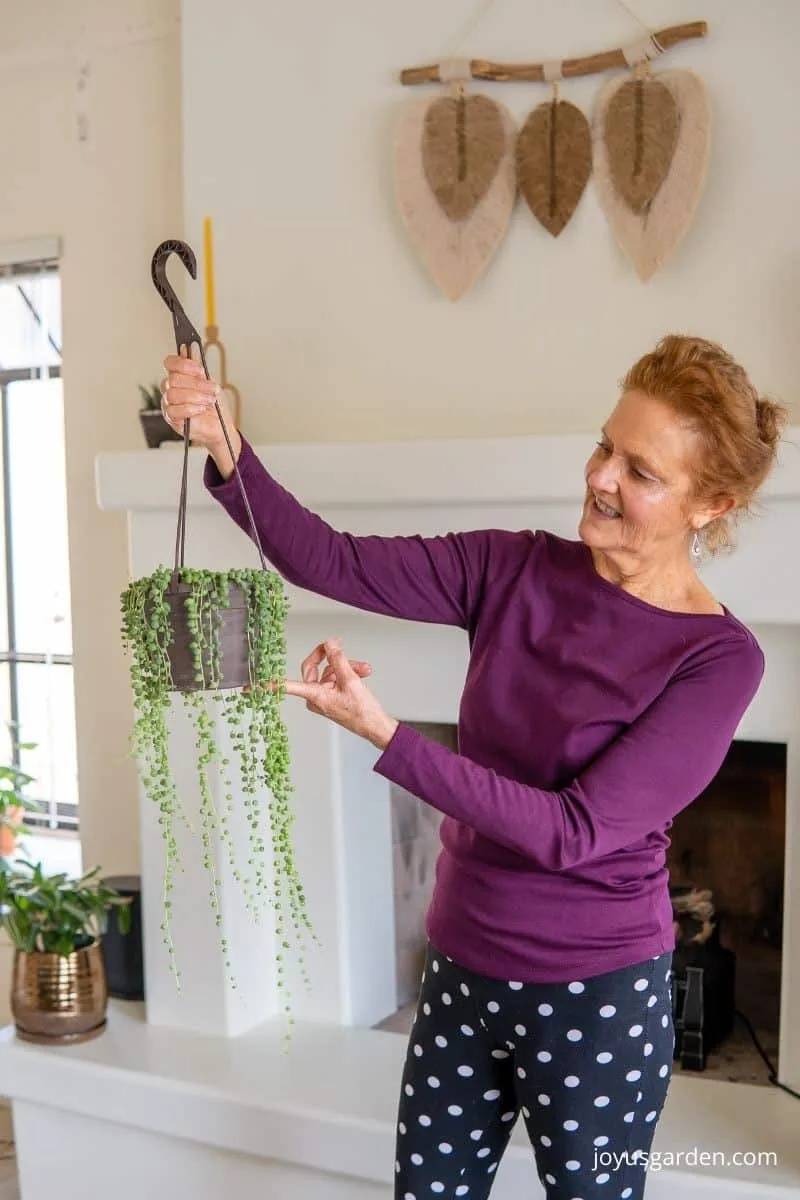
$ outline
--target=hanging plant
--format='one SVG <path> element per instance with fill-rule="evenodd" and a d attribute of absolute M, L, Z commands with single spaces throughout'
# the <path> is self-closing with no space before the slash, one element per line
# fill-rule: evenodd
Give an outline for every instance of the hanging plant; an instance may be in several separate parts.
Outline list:
<path fill-rule="evenodd" d="M 285 677 L 285 623 L 287 604 L 281 578 L 272 572 L 253 570 L 212 571 L 159 567 L 152 575 L 130 582 L 122 597 L 122 637 L 129 659 L 136 714 L 131 746 L 140 763 L 145 794 L 158 808 L 165 853 L 163 934 L 174 973 L 179 979 L 171 935 L 171 897 L 179 856 L 176 825 L 184 817 L 170 765 L 168 717 L 175 693 L 179 693 L 194 728 L 200 805 L 201 850 L 209 881 L 209 898 L 217 925 L 222 926 L 221 885 L 213 848 L 213 834 L 218 833 L 237 883 L 255 920 L 267 900 L 275 911 L 279 986 L 284 986 L 284 952 L 291 947 L 290 936 L 311 932 L 303 890 L 296 870 L 291 833 L 293 819 L 287 731 L 280 712 L 283 693 L 279 681 Z M 238 760 L 241 788 L 246 798 L 249 848 L 246 864 L 236 862 L 231 826 L 234 816 L 230 759 L 223 756 L 216 733 L 219 712 L 226 725 Z M 220 767 L 225 787 L 225 808 L 218 811 L 209 777 L 211 767 Z M 221 936 L 221 947 L 229 967 L 227 940 Z M 265 788 L 271 796 L 266 813 L 262 804 Z"/>
<path fill-rule="evenodd" d="M 173 975 L 181 982 L 170 929 L 175 872 L 179 865 L 178 822 L 189 824 L 171 769 L 168 719 L 175 697 L 180 696 L 194 730 L 200 806 L 200 851 L 209 882 L 209 901 L 218 927 L 222 929 L 222 885 L 214 845 L 216 833 L 251 914 L 257 921 L 266 902 L 273 906 L 277 944 L 277 979 L 288 1015 L 290 1006 L 285 977 L 285 952 L 295 946 L 303 975 L 305 935 L 313 933 L 294 857 L 288 736 L 281 712 L 286 664 L 285 624 L 288 607 L 282 579 L 267 567 L 238 468 L 234 469 L 250 520 L 262 567 L 218 572 L 184 566 L 189 430 L 188 420 L 184 432 L 184 457 L 174 567 L 159 566 L 150 576 L 132 581 L 122 594 L 122 639 L 130 658 L 130 673 L 136 713 L 131 747 L 139 762 L 144 792 L 158 810 L 165 851 L 162 931 Z M 169 254 L 176 251 L 193 276 L 197 273 L 194 253 L 183 242 L 169 241 L 157 247 L 151 270 L 157 289 L 172 310 L 178 349 L 201 343 L 166 278 L 165 265 Z M 235 817 L 232 773 L 238 768 L 248 824 L 247 862 L 237 862 L 232 826 Z M 236 764 L 223 753 L 217 732 L 219 720 L 225 723 Z M 211 769 L 220 771 L 224 803 L 217 805 L 210 778 Z M 228 942 L 221 933 L 221 949 L 231 971 Z"/>

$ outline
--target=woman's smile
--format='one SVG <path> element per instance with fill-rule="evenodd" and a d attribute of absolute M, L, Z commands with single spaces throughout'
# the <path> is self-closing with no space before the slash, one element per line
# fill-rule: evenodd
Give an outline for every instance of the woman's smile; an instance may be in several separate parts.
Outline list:
<path fill-rule="evenodd" d="M 620 519 L 622 515 L 621 511 L 617 508 L 607 504 L 598 497 L 595 493 L 590 491 L 590 511 L 593 516 L 599 519 L 606 520 L 611 520 Z"/>

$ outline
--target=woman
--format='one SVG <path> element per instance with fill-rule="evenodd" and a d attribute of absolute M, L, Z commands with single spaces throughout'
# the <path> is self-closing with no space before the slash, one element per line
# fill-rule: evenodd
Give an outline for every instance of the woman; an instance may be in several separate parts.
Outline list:
<path fill-rule="evenodd" d="M 375 770 L 444 813 L 435 890 L 427 922 L 428 956 L 403 1078 L 398 1122 L 395 1196 L 407 1200 L 439 1195 L 484 1200 L 516 1119 L 522 1113 L 548 1200 L 643 1196 L 646 1159 L 669 1086 L 674 1041 L 670 987 L 673 928 L 665 857 L 670 821 L 711 782 L 762 679 L 764 659 L 755 637 L 713 596 L 695 572 L 704 545 L 710 553 L 728 546 L 731 524 L 747 507 L 774 464 L 786 410 L 758 395 L 741 367 L 719 346 L 697 338 L 669 336 L 633 366 L 585 470 L 586 493 L 576 542 L 542 531 L 479 531 L 436 537 L 357 537 L 334 531 L 275 482 L 236 430 L 229 433 L 265 552 L 278 572 L 299 586 L 376 613 L 463 627 L 469 635 L 470 661 L 460 709 L 458 754 L 387 715 L 363 681 L 370 667 L 349 660 L 335 640 L 315 648 L 285 690 L 380 749 Z M 213 403 L 219 391 L 190 360 L 169 357 L 163 411 L 176 431 L 191 417 L 193 439 L 209 449 L 205 484 L 243 530 L 250 529 Z"/>

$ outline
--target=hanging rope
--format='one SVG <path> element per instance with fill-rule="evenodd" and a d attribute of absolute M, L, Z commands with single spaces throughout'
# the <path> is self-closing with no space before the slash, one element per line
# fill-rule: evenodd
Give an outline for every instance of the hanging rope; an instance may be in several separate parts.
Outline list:
<path fill-rule="evenodd" d="M 479 0 L 477 6 L 457 37 L 450 49 L 448 57 L 456 58 L 460 49 L 482 21 L 498 0 Z"/>
<path fill-rule="evenodd" d="M 653 35 L 650 29 L 645 23 L 633 10 L 626 2 L 626 0 L 616 0 L 616 2 L 645 32 L 649 36 Z"/>

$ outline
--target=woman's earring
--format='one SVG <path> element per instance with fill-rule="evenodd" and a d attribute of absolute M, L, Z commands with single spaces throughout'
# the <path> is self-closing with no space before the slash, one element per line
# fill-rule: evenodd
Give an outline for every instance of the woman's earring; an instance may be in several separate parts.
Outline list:
<path fill-rule="evenodd" d="M 699 559 L 701 552 L 701 543 L 699 533 L 695 530 L 691 545 L 691 553 L 694 559 Z"/>

